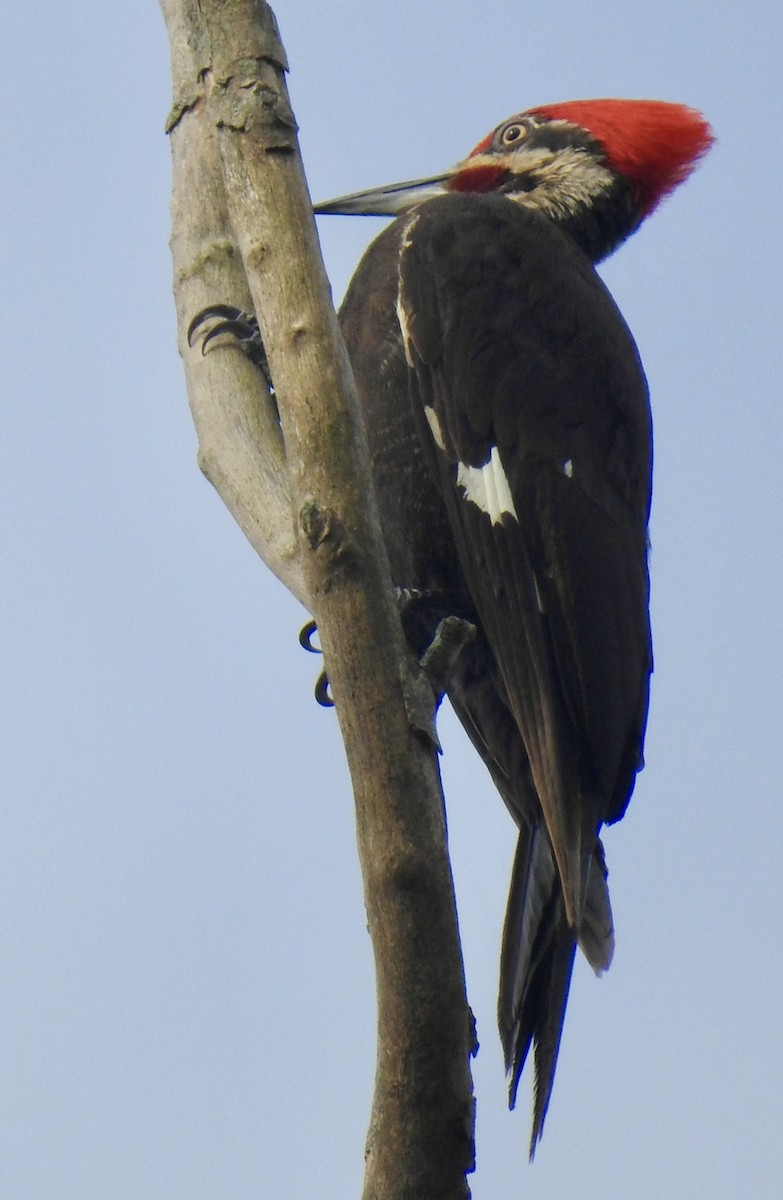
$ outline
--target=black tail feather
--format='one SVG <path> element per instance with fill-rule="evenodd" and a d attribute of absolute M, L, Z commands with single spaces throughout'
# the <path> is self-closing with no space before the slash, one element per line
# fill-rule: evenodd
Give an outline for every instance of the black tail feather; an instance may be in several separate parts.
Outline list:
<path fill-rule="evenodd" d="M 516 851 L 503 938 L 499 1008 L 499 1025 L 509 1079 L 509 1104 L 514 1107 L 519 1081 L 532 1043 L 535 1057 L 535 1097 L 530 1152 L 531 1160 L 541 1136 L 552 1089 L 576 946 L 576 939 L 566 920 L 561 888 L 549 840 L 542 827 L 530 831 L 521 829 Z"/>
<path fill-rule="evenodd" d="M 509 1081 L 509 1104 L 513 1108 L 520 1078 L 532 1044 L 534 1048 L 535 1078 L 533 1123 L 530 1146 L 531 1161 L 541 1136 L 552 1091 L 577 942 L 598 975 L 609 966 L 615 946 L 602 843 L 597 838 L 589 870 L 582 926 L 577 937 L 567 922 L 560 881 L 548 836 L 542 824 L 531 829 L 521 828 L 517 844 L 503 935 L 498 1019 Z"/>

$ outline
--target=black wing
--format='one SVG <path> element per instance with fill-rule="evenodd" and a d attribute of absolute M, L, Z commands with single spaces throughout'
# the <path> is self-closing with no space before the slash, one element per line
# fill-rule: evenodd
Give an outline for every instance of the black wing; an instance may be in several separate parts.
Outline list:
<path fill-rule="evenodd" d="M 559 871 L 569 925 L 580 931 L 599 825 L 622 816 L 641 763 L 651 657 L 648 611 L 647 538 L 651 465 L 651 427 L 646 384 L 630 332 L 587 258 L 546 219 L 500 197 L 452 196 L 423 205 L 409 218 L 400 253 L 399 317 L 411 371 L 414 408 L 448 514 L 465 580 L 499 670 L 526 752 Z"/>

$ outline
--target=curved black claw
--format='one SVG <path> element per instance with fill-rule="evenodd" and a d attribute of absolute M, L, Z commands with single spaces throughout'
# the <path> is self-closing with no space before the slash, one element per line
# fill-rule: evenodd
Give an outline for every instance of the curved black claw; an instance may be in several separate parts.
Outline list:
<path fill-rule="evenodd" d="M 299 642 L 303 649 L 311 653 L 322 654 L 321 649 L 312 643 L 312 639 L 317 631 L 317 623 L 312 619 L 304 625 L 300 631 L 298 637 Z"/>
<path fill-rule="evenodd" d="M 229 321 L 238 321 L 241 317 L 246 316 L 248 322 L 255 322 L 254 318 L 248 316 L 240 309 L 235 306 L 220 304 L 215 304 L 200 310 L 193 318 L 188 328 L 187 335 L 188 344 L 192 346 L 195 332 L 200 326 L 208 321 L 222 318 Z"/>
<path fill-rule="evenodd" d="M 308 652 L 316 654 L 322 654 L 322 650 L 318 646 L 314 645 L 312 640 L 317 631 L 317 625 L 315 620 L 311 619 L 301 629 L 298 636 L 299 644 Z M 334 707 L 334 702 L 329 691 L 329 681 L 325 671 L 322 671 L 317 680 L 314 690 L 315 699 L 322 707 Z"/>
<path fill-rule="evenodd" d="M 205 308 L 195 315 L 188 328 L 187 335 L 188 344 L 193 346 L 198 329 L 212 320 L 218 322 L 201 337 L 201 355 L 206 354 L 208 348 L 215 339 L 224 335 L 229 335 L 239 347 L 262 373 L 271 392 L 275 392 L 257 320 L 254 315 L 234 306 L 223 304 L 216 304 Z"/>
<path fill-rule="evenodd" d="M 317 703 L 323 707 L 334 707 L 334 702 L 329 691 L 329 681 L 325 672 L 321 672 L 316 682 L 314 690 L 314 695 Z"/>

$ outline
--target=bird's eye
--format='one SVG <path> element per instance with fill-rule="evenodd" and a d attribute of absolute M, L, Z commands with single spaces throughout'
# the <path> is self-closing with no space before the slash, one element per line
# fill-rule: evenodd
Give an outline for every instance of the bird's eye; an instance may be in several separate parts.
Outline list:
<path fill-rule="evenodd" d="M 500 139 L 502 145 L 507 146 L 511 146 L 519 142 L 525 135 L 525 130 L 524 126 L 518 123 L 513 123 L 508 125 L 503 129 Z"/>

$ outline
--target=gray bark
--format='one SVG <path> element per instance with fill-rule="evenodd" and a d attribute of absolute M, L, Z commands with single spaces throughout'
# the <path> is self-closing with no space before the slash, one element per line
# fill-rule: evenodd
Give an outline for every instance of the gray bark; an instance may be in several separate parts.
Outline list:
<path fill-rule="evenodd" d="M 176 302 L 189 399 L 199 439 L 199 463 L 263 560 L 315 615 L 351 774 L 367 915 L 375 958 L 378 1002 L 378 1060 L 366 1159 L 364 1200 L 456 1200 L 469 1194 L 465 1177 L 473 1165 L 473 1105 L 469 1061 L 474 1035 L 466 997 L 432 721 L 432 690 L 404 644 L 373 498 L 363 429 L 321 259 L 284 79 L 285 59 L 273 13 L 259 0 L 161 0 L 172 47 L 174 102 L 168 123 L 173 153 L 172 246 Z M 277 397 L 280 417 L 253 367 L 234 349 L 202 355 L 185 344 L 184 331 L 199 309 L 221 301 L 252 309 L 259 318 Z"/>

